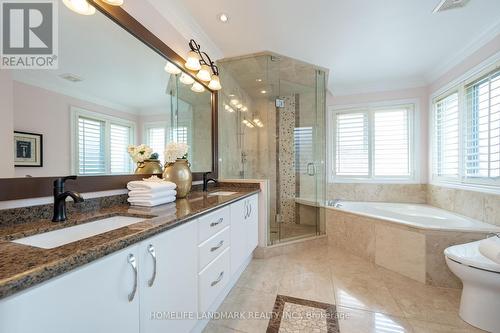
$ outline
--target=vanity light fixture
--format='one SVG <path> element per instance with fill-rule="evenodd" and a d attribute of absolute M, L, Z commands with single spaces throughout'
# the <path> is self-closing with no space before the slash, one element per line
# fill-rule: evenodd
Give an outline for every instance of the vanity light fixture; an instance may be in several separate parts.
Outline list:
<path fill-rule="evenodd" d="M 189 43 L 190 51 L 188 52 L 187 59 L 185 66 L 187 68 L 194 71 L 199 71 L 196 75 L 201 81 L 209 82 L 209 88 L 212 90 L 218 90 L 222 89 L 220 82 L 219 75 L 219 69 L 215 64 L 210 58 L 206 52 L 202 52 L 199 44 L 195 40 L 191 39 Z"/>
<path fill-rule="evenodd" d="M 258 118 L 254 118 L 253 120 L 253 124 L 254 122 L 258 127 L 262 128 L 264 126 L 260 119 Z"/>
<path fill-rule="evenodd" d="M 205 89 L 202 84 L 198 83 L 199 82 L 194 82 L 191 88 L 192 91 L 200 93 L 205 91 Z"/>
<path fill-rule="evenodd" d="M 252 122 L 246 119 L 243 119 L 242 123 L 248 127 L 250 128 L 254 128 L 255 126 Z"/>
<path fill-rule="evenodd" d="M 79 14 L 84 15 L 91 15 L 95 14 L 96 10 L 96 9 L 85 0 L 63 0 L 64 5 L 71 10 Z"/>
<path fill-rule="evenodd" d="M 175 65 L 168 61 L 165 67 L 164 68 L 167 73 L 174 75 L 180 74 L 182 70 Z"/>
<path fill-rule="evenodd" d="M 224 104 L 224 109 L 229 112 L 232 113 L 234 112 L 234 109 L 229 106 L 230 105 Z"/>
<path fill-rule="evenodd" d="M 110 5 L 116 6 L 120 6 L 123 5 L 124 1 L 122 0 L 101 0 Z"/>
<path fill-rule="evenodd" d="M 185 73 L 182 73 L 179 79 L 181 83 L 188 85 L 193 84 L 195 81 L 191 76 Z"/>

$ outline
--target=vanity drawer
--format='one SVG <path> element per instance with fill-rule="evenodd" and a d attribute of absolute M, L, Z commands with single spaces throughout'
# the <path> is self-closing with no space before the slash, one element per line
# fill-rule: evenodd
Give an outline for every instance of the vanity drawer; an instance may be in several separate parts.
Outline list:
<path fill-rule="evenodd" d="M 208 264 L 226 249 L 230 244 L 230 226 L 228 226 L 222 230 L 198 246 L 199 268 L 200 271 Z"/>
<path fill-rule="evenodd" d="M 198 242 L 201 243 L 214 235 L 229 225 L 230 211 L 230 207 L 228 206 L 205 215 L 199 218 L 198 223 Z"/>
<path fill-rule="evenodd" d="M 229 254 L 230 248 L 226 248 L 216 259 L 200 272 L 198 281 L 199 285 L 198 289 L 199 291 L 199 311 L 203 312 L 208 310 L 210 306 L 221 293 L 224 289 L 229 281 L 230 275 L 230 256 Z"/>

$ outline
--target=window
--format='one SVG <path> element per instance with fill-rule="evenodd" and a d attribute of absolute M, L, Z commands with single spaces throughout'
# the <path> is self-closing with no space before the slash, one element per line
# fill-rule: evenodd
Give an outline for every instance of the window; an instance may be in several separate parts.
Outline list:
<path fill-rule="evenodd" d="M 145 134 L 144 139 L 146 144 L 152 148 L 154 152 L 158 153 L 160 161 L 163 165 L 164 161 L 164 153 L 165 147 L 168 142 L 177 142 L 190 144 L 190 134 L 187 126 L 180 125 L 177 127 L 169 128 L 166 123 L 158 122 L 153 123 L 149 123 L 144 126 L 144 132 Z"/>
<path fill-rule="evenodd" d="M 343 110 L 334 112 L 332 121 L 334 134 L 332 138 L 333 142 L 333 168 L 332 172 L 334 181 L 354 181 L 358 180 L 369 181 L 414 180 L 415 174 L 413 166 L 413 151 L 412 147 L 413 137 L 412 124 L 414 105 L 396 105 L 394 106 L 371 107 L 355 110 Z"/>
<path fill-rule="evenodd" d="M 453 88 L 453 92 L 435 99 L 433 105 L 434 136 L 433 149 L 434 166 L 433 171 L 433 180 L 464 184 L 469 186 L 484 185 L 500 186 L 500 70 L 497 68 L 467 83 L 462 83 Z"/>
<path fill-rule="evenodd" d="M 313 147 L 313 127 L 298 127 L 294 129 L 294 139 L 295 161 L 295 167 L 297 173 L 304 174 L 311 171 L 306 168 L 311 165 L 310 163 L 314 162 Z"/>
<path fill-rule="evenodd" d="M 163 166 L 164 162 L 164 152 L 166 144 L 165 143 L 165 127 L 160 127 L 146 127 L 146 144 L 152 148 L 153 152 L 158 153 L 160 162 Z"/>
<path fill-rule="evenodd" d="M 128 145 L 133 144 L 134 124 L 122 119 L 75 108 L 72 108 L 72 118 L 75 125 L 72 128 L 72 170 L 80 175 L 119 174 L 131 173 L 133 170 L 132 162 L 127 152 Z"/>
<path fill-rule="evenodd" d="M 188 144 L 188 128 L 185 126 L 179 126 L 177 127 L 171 128 L 170 133 L 170 139 L 172 142 L 183 143 Z"/>

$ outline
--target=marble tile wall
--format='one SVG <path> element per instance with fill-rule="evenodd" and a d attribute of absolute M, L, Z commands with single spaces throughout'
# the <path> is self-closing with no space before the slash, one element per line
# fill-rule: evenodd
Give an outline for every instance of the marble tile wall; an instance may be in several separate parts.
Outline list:
<path fill-rule="evenodd" d="M 433 206 L 454 212 L 488 223 L 498 225 L 500 226 L 500 195 L 486 193 L 438 186 L 429 184 L 427 192 L 427 203 Z"/>
<path fill-rule="evenodd" d="M 340 199 L 354 201 L 365 201 L 394 202 L 417 203 L 426 203 L 427 197 L 427 184 L 377 184 L 355 183 L 329 183 L 327 186 L 327 199 Z"/>

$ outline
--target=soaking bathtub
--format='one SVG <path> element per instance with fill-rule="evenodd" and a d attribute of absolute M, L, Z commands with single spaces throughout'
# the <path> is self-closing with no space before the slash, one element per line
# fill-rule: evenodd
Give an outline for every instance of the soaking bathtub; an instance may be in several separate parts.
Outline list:
<path fill-rule="evenodd" d="M 340 201 L 332 202 L 330 201 L 326 203 L 327 207 L 359 215 L 401 224 L 419 229 L 457 231 L 464 232 L 483 232 L 487 233 L 500 232 L 500 227 L 489 224 L 463 216 L 441 209 L 429 205 L 421 204 L 391 203 L 373 202 L 362 202 Z"/>
<path fill-rule="evenodd" d="M 347 252 L 366 259 L 378 265 L 423 283 L 431 285 L 452 288 L 461 288 L 461 282 L 449 270 L 445 262 L 444 249 L 453 245 L 466 243 L 485 238 L 489 233 L 500 232 L 500 227 L 492 225 L 431 206 L 422 204 L 364 202 L 336 201 L 327 201 L 321 206 L 325 208 L 326 232 L 329 245 L 340 248 Z"/>

